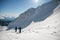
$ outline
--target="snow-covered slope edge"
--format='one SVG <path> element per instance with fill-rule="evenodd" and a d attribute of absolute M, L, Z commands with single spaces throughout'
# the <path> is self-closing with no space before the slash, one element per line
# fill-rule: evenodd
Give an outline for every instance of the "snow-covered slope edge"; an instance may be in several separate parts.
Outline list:
<path fill-rule="evenodd" d="M 60 40 L 60 5 L 54 10 L 53 14 L 45 20 L 41 22 L 36 22 L 36 23 L 35 22 L 32 22 L 28 27 L 22 30 L 22 33 L 26 32 L 25 33 L 40 33 L 41 34 L 42 33 L 43 35 L 46 35 L 46 36 L 48 35 L 49 37 L 53 37 L 50 40 Z M 48 34 L 46 35 L 46 34 Z M 53 39 L 52 39 L 53 38 Z"/>

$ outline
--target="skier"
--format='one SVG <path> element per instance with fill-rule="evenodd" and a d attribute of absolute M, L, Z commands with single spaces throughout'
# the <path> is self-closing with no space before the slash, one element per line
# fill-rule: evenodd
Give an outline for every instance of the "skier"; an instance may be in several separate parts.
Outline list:
<path fill-rule="evenodd" d="M 21 27 L 19 27 L 19 33 L 21 33 Z"/>
<path fill-rule="evenodd" d="M 17 27 L 15 27 L 15 32 L 17 32 Z"/>

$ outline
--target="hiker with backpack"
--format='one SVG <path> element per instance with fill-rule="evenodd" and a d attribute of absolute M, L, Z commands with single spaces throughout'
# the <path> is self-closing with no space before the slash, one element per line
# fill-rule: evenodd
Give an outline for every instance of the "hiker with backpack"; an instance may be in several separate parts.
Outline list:
<path fill-rule="evenodd" d="M 19 29 L 19 33 L 21 33 L 21 27 L 17 28 Z"/>

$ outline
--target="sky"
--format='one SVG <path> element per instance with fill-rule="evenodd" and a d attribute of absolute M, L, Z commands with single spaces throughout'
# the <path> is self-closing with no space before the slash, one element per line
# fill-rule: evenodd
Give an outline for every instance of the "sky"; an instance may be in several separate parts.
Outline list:
<path fill-rule="evenodd" d="M 50 1 L 52 0 L 0 0 L 0 16 L 5 16 L 3 15 L 7 16 L 11 16 L 18 17 L 19 15 L 27 10 L 32 7 L 35 8 L 38 6 Z"/>

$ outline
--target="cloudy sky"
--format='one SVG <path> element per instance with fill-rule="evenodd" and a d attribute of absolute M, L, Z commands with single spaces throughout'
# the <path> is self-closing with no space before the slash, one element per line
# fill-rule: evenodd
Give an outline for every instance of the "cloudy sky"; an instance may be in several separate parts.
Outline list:
<path fill-rule="evenodd" d="M 16 17 L 20 14 L 27 10 L 28 9 L 32 7 L 36 8 L 38 6 L 43 4 L 44 3 L 51 1 L 52 0 L 0 0 L 0 16 L 4 15 L 7 16 L 12 16 Z"/>

